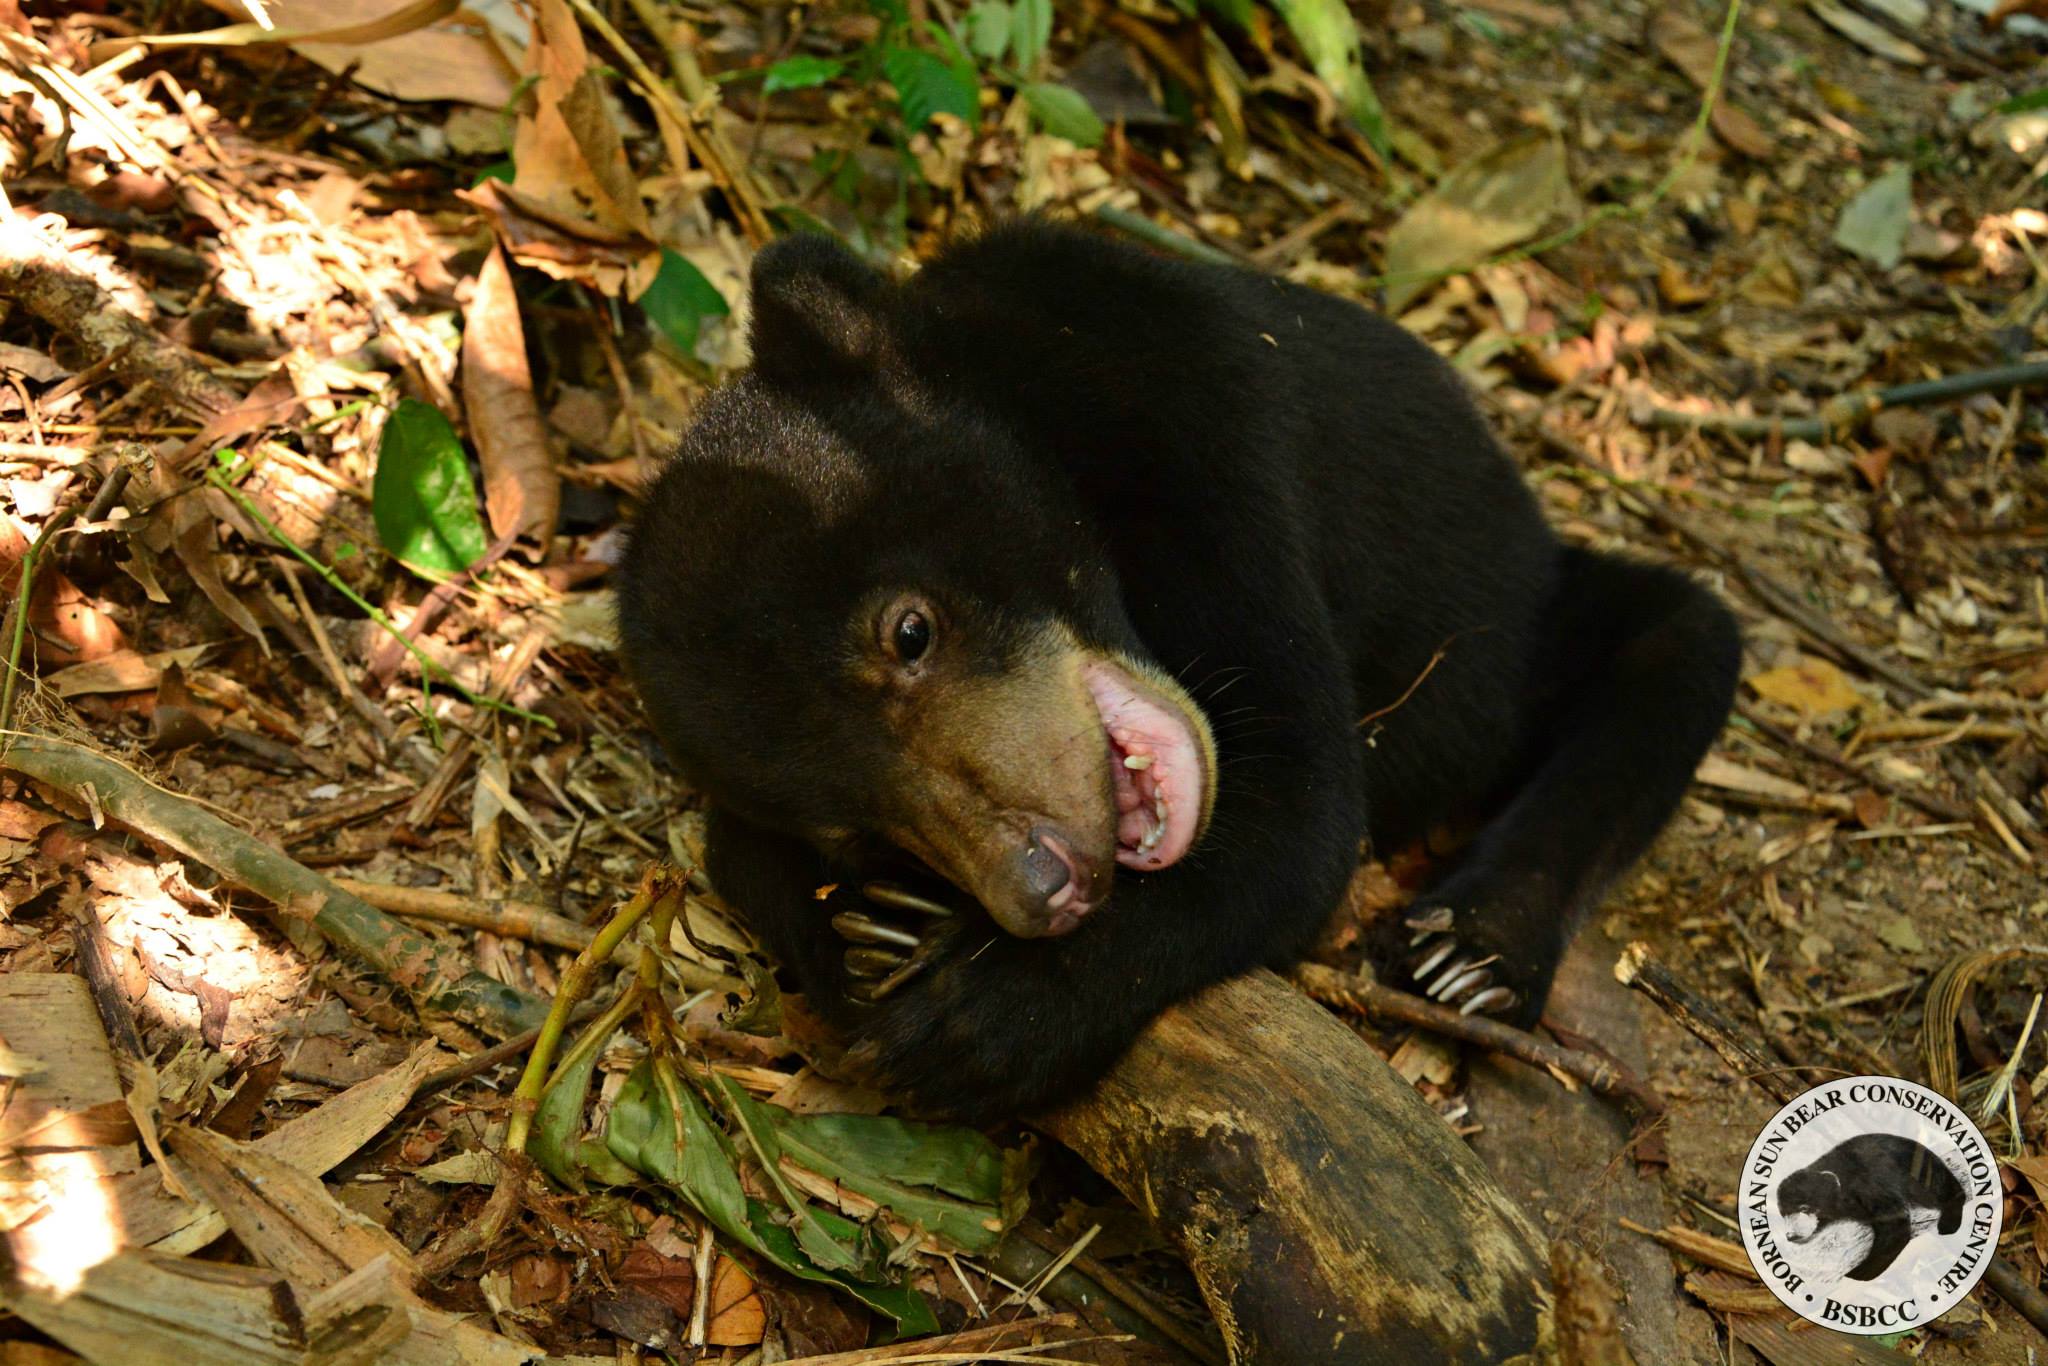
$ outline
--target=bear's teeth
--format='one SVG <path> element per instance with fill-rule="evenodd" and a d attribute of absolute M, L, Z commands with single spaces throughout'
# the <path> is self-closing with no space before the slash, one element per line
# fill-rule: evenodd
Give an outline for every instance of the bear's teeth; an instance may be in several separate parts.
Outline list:
<path fill-rule="evenodd" d="M 1126 756 L 1123 760 L 1123 765 L 1126 769 L 1136 771 L 1143 771 L 1150 768 L 1154 762 L 1154 756 L 1134 754 Z"/>

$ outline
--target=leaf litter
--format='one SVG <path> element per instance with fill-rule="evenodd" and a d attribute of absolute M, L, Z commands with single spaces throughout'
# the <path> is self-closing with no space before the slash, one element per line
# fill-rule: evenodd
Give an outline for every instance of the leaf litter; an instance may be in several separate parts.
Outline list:
<path fill-rule="evenodd" d="M 153 1075 L 65 1101 L 132 1157 L 136 1105 L 174 1170 L 102 1168 L 111 1223 L 170 1262 L 109 1248 L 76 1312 L 15 1302 L 23 1321 L 88 1355 L 136 1309 L 191 1293 L 184 1259 L 235 1227 L 244 1256 L 197 1332 L 392 1333 L 401 1354 L 457 1333 L 473 1359 L 615 1359 L 622 1345 L 708 1360 L 875 1357 L 900 1332 L 934 1359 L 1173 1359 L 1060 1281 L 1012 1303 L 1018 1230 L 1064 1248 L 1131 1215 L 1053 1164 L 1035 1176 L 1023 1136 L 921 1127 L 839 1080 L 796 999 L 717 1018 L 765 977 L 709 892 L 687 892 L 690 934 L 619 946 L 629 981 L 650 952 L 670 1001 L 711 990 L 665 1045 L 636 1017 L 571 1046 L 535 1103 L 527 1171 L 505 1143 L 522 1034 L 622 896 L 655 863 L 691 865 L 698 819 L 615 680 L 602 584 L 634 486 L 738 356 L 737 281 L 769 226 L 827 225 L 882 258 L 912 261 L 946 232 L 1024 206 L 1094 217 L 1180 253 L 1249 260 L 1397 313 L 1466 372 L 1568 539 L 1678 562 L 1721 588 L 1745 619 L 1745 696 L 1673 830 L 1583 938 L 1645 938 L 1789 1057 L 1948 1079 L 2012 1165 L 2009 1255 L 2036 1280 L 2047 1257 L 2048 1043 L 2033 1018 L 2042 930 L 2048 686 L 2048 433 L 2030 371 L 2045 355 L 2039 35 L 1958 6 L 1834 2 L 1746 9 L 1724 53 L 1718 6 L 1402 5 L 1361 26 L 1339 6 L 976 4 L 957 33 L 916 6 L 827 13 L 585 6 L 269 5 L 148 22 L 141 7 L 31 17 L 0 0 L 0 446 L 7 598 L 27 589 L 13 727 L 116 757 L 119 770 L 50 770 L 19 749 L 0 783 L 0 994 L 95 989 L 8 1042 L 35 1097 L 50 1056 L 102 1057 L 131 1030 Z M 1793 1366 L 1803 1349 L 1717 1252 L 1748 1120 L 1765 1112 L 1696 1052 L 1652 1031 L 1647 1077 L 1681 1119 L 1637 1137 L 1675 1190 L 1678 1324 Z M 1099 1237 L 1073 1260 L 1147 1313 L 1207 1342 L 1192 1283 L 1155 1241 Z M 1359 1026 L 1459 1128 L 1498 1125 L 1435 1037 L 1378 1018 Z M 1923 1361 L 2023 1361 L 2026 1329 L 1988 1298 L 1902 1343 Z M 1432 854 L 1416 849 L 1369 869 L 1319 957 L 1349 972 L 1370 919 L 1396 912 Z M 51 1186 L 11 1152 L 4 1222 L 13 1241 L 50 1216 Z M 408 999 L 428 961 L 484 968 L 438 1013 Z M 296 1237 L 269 1243 L 262 1193 L 291 1203 Z M 1556 1195 L 1558 1227 L 1595 1211 L 1591 1195 Z M 35 538 L 67 509 L 73 520 L 23 574 Z M 489 1245 L 459 1246 L 505 1196 Z M 319 890 L 329 869 L 378 896 Z M 351 925 L 321 952 L 308 924 Z"/>

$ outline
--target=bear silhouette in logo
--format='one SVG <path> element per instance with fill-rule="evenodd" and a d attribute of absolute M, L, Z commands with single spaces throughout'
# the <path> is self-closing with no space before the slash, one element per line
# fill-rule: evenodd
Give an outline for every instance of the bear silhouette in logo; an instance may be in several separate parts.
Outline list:
<path fill-rule="evenodd" d="M 1870 1242 L 1859 1260 L 1844 1274 L 1848 1280 L 1871 1281 L 1884 1273 L 1913 1239 L 1932 1225 L 1942 1235 L 1954 1233 L 1961 1225 L 1966 1193 L 1956 1176 L 1932 1151 L 1908 1137 L 1871 1133 L 1846 1140 L 1809 1165 L 1786 1176 L 1775 1191 L 1778 1210 L 1787 1222 L 1786 1240 L 1803 1246 L 1830 1232 L 1856 1246 L 1867 1233 Z"/>

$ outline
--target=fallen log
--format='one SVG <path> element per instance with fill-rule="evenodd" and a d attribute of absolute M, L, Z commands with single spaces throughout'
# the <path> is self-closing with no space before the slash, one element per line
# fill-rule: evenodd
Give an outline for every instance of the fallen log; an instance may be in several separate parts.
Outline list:
<path fill-rule="evenodd" d="M 1089 1096 L 1033 1121 L 1116 1184 L 1171 1239 L 1194 1273 L 1236 1366 L 1501 1362 L 1537 1350 L 1539 1300 L 1549 1281 L 1545 1241 L 1475 1155 L 1404 1081 L 1342 1024 L 1269 971 L 1258 971 L 1209 989 L 1156 1020 Z"/>

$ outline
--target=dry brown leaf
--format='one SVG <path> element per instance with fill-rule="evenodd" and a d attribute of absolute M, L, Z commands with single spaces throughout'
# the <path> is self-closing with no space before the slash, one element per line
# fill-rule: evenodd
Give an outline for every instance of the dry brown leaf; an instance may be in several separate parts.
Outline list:
<path fill-rule="evenodd" d="M 515 189 L 523 196 L 571 220 L 590 217 L 604 228 L 644 236 L 648 225 L 624 153 L 623 142 L 605 101 L 575 17 L 564 0 L 537 0 L 533 40 L 528 49 L 525 73 L 533 82 L 529 106 L 517 122 L 514 139 Z"/>
<path fill-rule="evenodd" d="M 127 639 L 116 622 L 56 567 L 47 554 L 38 561 L 23 655 L 25 664 L 56 669 L 102 658 L 127 648 Z M 11 518 L 0 516 L 0 597 L 11 604 L 19 588 L 18 568 L 31 543 Z"/>
<path fill-rule="evenodd" d="M 602 82 L 596 70 L 586 70 L 577 80 L 562 105 L 561 114 L 610 212 L 601 216 L 646 236 L 649 230 L 648 220 L 626 155 L 623 140 L 606 101 Z"/>
<path fill-rule="evenodd" d="M 1673 6 L 1658 10 L 1650 19 L 1649 35 L 1652 45 L 1698 89 L 1704 91 L 1711 85 L 1718 49 L 1718 39 L 1687 13 Z M 1731 103 L 1725 86 L 1712 112 L 1711 125 L 1717 136 L 1732 149 L 1757 159 L 1766 159 L 1775 152 L 1775 143 L 1751 117 Z"/>
<path fill-rule="evenodd" d="M 1562 143 L 1549 133 L 1531 133 L 1500 143 L 1456 167 L 1430 193 L 1413 204 L 1388 234 L 1385 262 L 1387 310 L 1395 314 L 1434 284 L 1433 273 L 1480 265 L 1489 255 L 1533 237 L 1546 223 L 1574 204 Z"/>
<path fill-rule="evenodd" d="M 1840 669 L 1824 659 L 1808 658 L 1751 676 L 1746 682 L 1759 696 L 1794 709 L 1812 719 L 1863 708 L 1869 704 L 1850 684 Z"/>
<path fill-rule="evenodd" d="M 209 643 L 143 655 L 131 650 L 118 650 L 92 662 L 74 665 L 49 674 L 43 684 L 60 697 L 69 698 L 93 694 L 136 692 L 155 688 L 167 666 L 195 664 L 213 646 Z"/>
<path fill-rule="evenodd" d="M 692 1261 L 688 1255 L 670 1255 L 656 1249 L 646 1241 L 629 1248 L 614 1277 L 620 1285 L 633 1287 L 658 1299 L 681 1318 L 687 1319 L 694 1308 L 695 1273 Z"/>
<path fill-rule="evenodd" d="M 51 383 L 67 377 L 73 373 L 42 352 L 30 348 L 9 343 L 0 343 L 0 372 L 14 373 L 39 383 Z"/>
<path fill-rule="evenodd" d="M 750 1276 L 733 1259 L 720 1255 L 713 1274 L 707 1326 L 707 1342 L 714 1346 L 753 1346 L 761 1341 L 766 1329 L 765 1308 Z"/>
<path fill-rule="evenodd" d="M 216 524 L 206 500 L 194 489 L 170 499 L 169 513 L 173 549 L 195 583 L 217 610 L 239 629 L 261 642 L 263 638 L 261 627 L 239 598 L 227 589 L 220 576 Z"/>
<path fill-rule="evenodd" d="M 502 247 L 494 247 L 481 269 L 465 316 L 461 370 L 464 407 L 484 477 L 486 506 L 495 537 L 515 532 L 538 541 L 544 550 L 558 520 L 560 475 L 534 393 L 517 297 Z"/>
<path fill-rule="evenodd" d="M 144 37 L 140 40 L 156 46 L 243 46 L 260 43 L 293 43 L 309 41 L 349 45 L 366 45 L 405 36 L 455 14 L 461 0 L 411 0 L 395 5 L 380 1 L 362 6 L 302 0 L 298 4 L 269 2 L 265 10 L 272 22 L 266 26 L 252 21 L 194 33 Z"/>
<path fill-rule="evenodd" d="M 628 280 L 645 270 L 648 262 L 658 268 L 659 252 L 633 235 L 606 228 L 595 221 L 568 213 L 500 181 L 487 181 L 473 189 L 456 194 L 489 215 L 495 233 L 512 258 L 555 279 L 583 283 L 603 293 L 616 296 L 625 290 Z"/>

